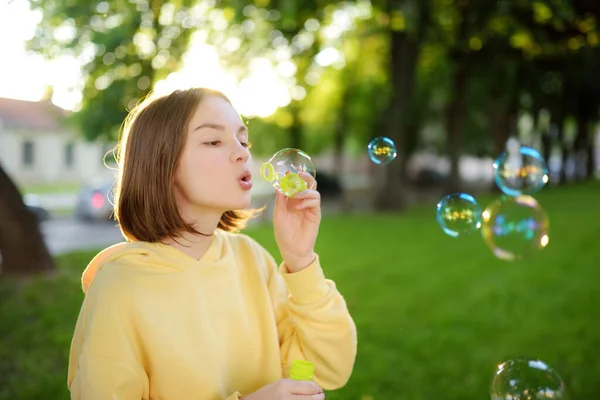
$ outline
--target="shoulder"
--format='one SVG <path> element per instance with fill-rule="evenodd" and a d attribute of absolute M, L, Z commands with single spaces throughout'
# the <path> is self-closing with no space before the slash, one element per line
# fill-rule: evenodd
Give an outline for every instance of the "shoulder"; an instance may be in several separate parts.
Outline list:
<path fill-rule="evenodd" d="M 124 268 L 123 263 L 118 260 L 107 262 L 107 263 L 97 270 L 93 279 L 86 291 L 86 296 L 91 301 L 100 301 L 104 304 L 109 303 L 122 305 L 128 302 L 131 297 L 132 289 L 135 285 L 134 278 L 129 268 Z"/>

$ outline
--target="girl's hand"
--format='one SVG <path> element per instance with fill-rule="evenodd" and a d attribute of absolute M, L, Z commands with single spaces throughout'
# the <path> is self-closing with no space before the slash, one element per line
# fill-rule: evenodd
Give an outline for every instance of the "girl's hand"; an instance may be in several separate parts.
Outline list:
<path fill-rule="evenodd" d="M 275 238 L 284 262 L 289 272 L 297 272 L 309 266 L 314 260 L 316 256 L 314 249 L 321 219 L 321 195 L 316 189 L 316 182 L 312 176 L 305 172 L 300 172 L 299 176 L 307 182 L 308 188 L 314 184 L 314 188 L 305 190 L 297 194 L 292 198 L 288 198 L 277 190 L 273 218 Z"/>

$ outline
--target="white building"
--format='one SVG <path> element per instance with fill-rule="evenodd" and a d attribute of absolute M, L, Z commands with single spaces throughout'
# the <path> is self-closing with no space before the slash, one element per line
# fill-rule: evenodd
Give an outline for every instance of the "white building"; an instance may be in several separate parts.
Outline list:
<path fill-rule="evenodd" d="M 18 185 L 57 183 L 83 183 L 112 176 L 112 171 L 105 167 L 103 159 L 106 152 L 112 149 L 113 144 L 90 143 L 63 123 L 67 112 L 46 100 L 37 102 L 0 98 L 0 163 Z"/>

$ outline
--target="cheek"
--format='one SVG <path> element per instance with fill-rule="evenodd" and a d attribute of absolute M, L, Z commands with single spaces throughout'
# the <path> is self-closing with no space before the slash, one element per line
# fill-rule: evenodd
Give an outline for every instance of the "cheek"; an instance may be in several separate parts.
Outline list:
<path fill-rule="evenodd" d="M 184 191 L 189 191 L 190 186 L 193 182 L 194 175 L 197 168 L 194 164 L 195 157 L 191 157 L 191 154 L 183 152 L 184 153 L 179 161 L 175 176 L 175 184 L 179 187 Z"/>
<path fill-rule="evenodd" d="M 198 149 L 193 150 L 195 151 L 189 150 L 185 151 L 182 155 L 180 162 L 180 166 L 182 170 L 183 174 L 189 177 L 194 177 L 203 167 L 206 160 L 206 156 Z"/>
<path fill-rule="evenodd" d="M 180 168 L 181 172 L 179 176 L 181 181 L 180 184 L 185 187 L 188 191 L 192 191 L 205 190 L 205 186 L 219 181 L 220 171 L 224 170 L 219 163 L 219 158 L 205 153 L 207 152 L 198 152 L 195 154 L 188 154 L 181 159 Z"/>

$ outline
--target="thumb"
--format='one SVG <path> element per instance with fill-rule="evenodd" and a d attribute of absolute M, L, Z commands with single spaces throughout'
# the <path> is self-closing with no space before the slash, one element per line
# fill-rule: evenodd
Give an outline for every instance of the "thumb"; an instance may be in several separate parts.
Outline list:
<path fill-rule="evenodd" d="M 319 394 L 323 392 L 323 391 L 315 382 L 311 381 L 303 381 L 289 380 L 290 384 L 291 394 L 302 395 L 310 395 Z"/>
<path fill-rule="evenodd" d="M 285 195 L 278 190 L 276 190 L 275 203 L 275 208 L 285 208 L 286 204 L 286 199 Z"/>

